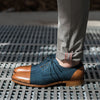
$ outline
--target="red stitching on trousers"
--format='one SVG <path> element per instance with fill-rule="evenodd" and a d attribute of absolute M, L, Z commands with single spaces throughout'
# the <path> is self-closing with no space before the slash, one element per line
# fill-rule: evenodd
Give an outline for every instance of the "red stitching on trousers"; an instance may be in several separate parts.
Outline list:
<path fill-rule="evenodd" d="M 67 56 L 66 57 L 66 52 L 65 55 L 65 60 Z"/>
<path fill-rule="evenodd" d="M 68 53 L 65 53 L 65 59 L 68 59 Z"/>
<path fill-rule="evenodd" d="M 65 59 L 68 59 L 68 54 L 69 56 L 69 60 L 72 60 L 72 56 L 73 52 L 71 53 L 65 53 Z"/>

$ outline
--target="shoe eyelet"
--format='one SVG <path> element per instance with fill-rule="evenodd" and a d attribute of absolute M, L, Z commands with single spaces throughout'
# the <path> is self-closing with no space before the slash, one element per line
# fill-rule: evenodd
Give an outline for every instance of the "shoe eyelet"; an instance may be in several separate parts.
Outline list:
<path fill-rule="evenodd" d="M 43 67 L 40 66 L 42 69 L 43 70 L 47 69 L 49 65 L 49 63 L 44 64 L 47 65 L 45 67 L 41 66 Z"/>
<path fill-rule="evenodd" d="M 39 67 L 41 68 L 45 65 L 49 66 L 48 65 L 49 62 L 47 62 L 47 63 Z"/>

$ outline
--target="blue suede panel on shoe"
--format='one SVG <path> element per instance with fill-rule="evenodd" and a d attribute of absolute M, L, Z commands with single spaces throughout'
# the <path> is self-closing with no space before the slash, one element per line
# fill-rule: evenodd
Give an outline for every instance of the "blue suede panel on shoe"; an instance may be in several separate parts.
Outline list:
<path fill-rule="evenodd" d="M 58 60 L 57 62 L 56 58 L 52 58 L 54 59 L 50 59 L 48 62 L 38 65 L 40 64 L 34 65 L 32 65 L 31 69 L 31 73 L 30 82 L 31 84 L 44 85 L 59 81 L 66 81 L 70 80 L 73 74 L 76 70 L 82 66 L 82 63 L 79 63 L 81 64 L 74 66 L 76 67 L 69 68 L 65 68 L 59 65 Z"/>
<path fill-rule="evenodd" d="M 41 66 L 42 65 L 54 58 L 57 56 L 54 54 L 50 54 L 52 55 L 49 55 L 45 58 L 47 59 L 45 59 L 38 64 L 37 65 Z M 33 63 L 32 66 L 34 66 Z"/>

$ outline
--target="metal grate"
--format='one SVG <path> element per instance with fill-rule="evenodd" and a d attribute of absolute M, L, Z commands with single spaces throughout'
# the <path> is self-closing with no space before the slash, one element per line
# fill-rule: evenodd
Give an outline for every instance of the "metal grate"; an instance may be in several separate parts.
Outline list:
<path fill-rule="evenodd" d="M 11 77 L 13 73 L 14 68 L 19 66 L 33 64 L 31 63 L 36 64 L 40 62 L 46 57 L 51 54 L 56 54 L 57 28 L 53 26 L 35 26 L 37 25 L 31 26 L 2 26 L 4 25 L 0 26 L 0 100 L 100 100 L 100 27 L 87 27 L 87 32 L 84 44 L 84 52 L 83 61 L 85 69 L 85 74 L 84 76 L 85 80 L 85 84 L 81 86 L 73 87 L 66 87 L 65 84 L 54 85 L 54 86 L 43 88 L 28 87 L 28 86 L 19 85 L 11 81 Z"/>

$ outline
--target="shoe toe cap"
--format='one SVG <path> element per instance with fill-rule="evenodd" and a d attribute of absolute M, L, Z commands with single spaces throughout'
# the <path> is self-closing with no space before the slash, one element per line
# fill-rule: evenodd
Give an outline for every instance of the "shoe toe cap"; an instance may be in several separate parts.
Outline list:
<path fill-rule="evenodd" d="M 30 65 L 26 66 L 20 66 L 15 68 L 14 71 L 15 73 L 20 72 L 27 72 L 31 71 L 31 66 L 33 65 Z"/>
<path fill-rule="evenodd" d="M 30 83 L 30 72 L 23 72 L 19 73 L 14 73 L 12 76 L 12 80 L 13 80 L 25 83 Z"/>

